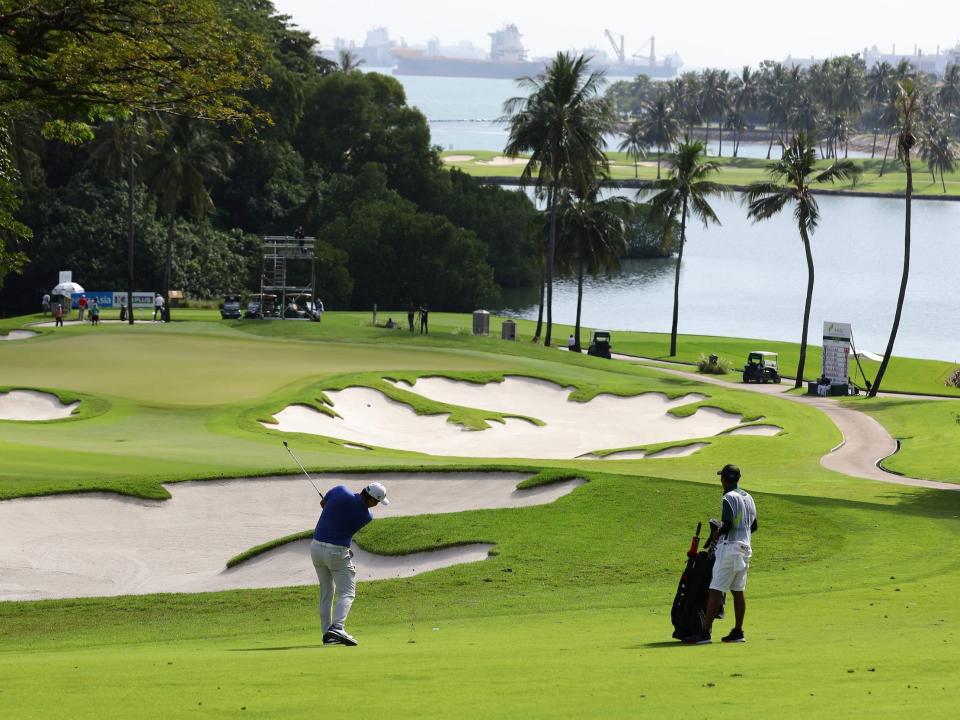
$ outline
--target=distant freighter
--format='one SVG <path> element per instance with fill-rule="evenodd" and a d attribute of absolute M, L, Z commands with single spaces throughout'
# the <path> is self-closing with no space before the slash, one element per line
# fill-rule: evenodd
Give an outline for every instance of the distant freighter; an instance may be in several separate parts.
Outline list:
<path fill-rule="evenodd" d="M 513 79 L 542 73 L 548 63 L 547 59 L 527 60 L 525 50 L 520 40 L 521 36 L 516 26 L 511 23 L 502 30 L 491 33 L 491 51 L 489 60 L 449 57 L 426 54 L 416 50 L 396 49 L 391 51 L 398 62 L 393 74 L 400 75 Z M 594 68 L 605 72 L 608 76 L 623 77 L 634 77 L 639 74 L 660 78 L 674 77 L 682 63 L 676 54 L 658 64 L 653 54 L 652 37 L 650 57 L 634 62 L 624 62 L 622 39 L 618 56 L 621 62 L 605 62 L 601 54 L 585 53 L 595 57 Z"/>

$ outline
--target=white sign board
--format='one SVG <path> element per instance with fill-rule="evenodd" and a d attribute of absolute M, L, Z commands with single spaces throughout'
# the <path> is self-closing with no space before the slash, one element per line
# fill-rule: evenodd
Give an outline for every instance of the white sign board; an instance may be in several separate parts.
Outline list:
<path fill-rule="evenodd" d="M 58 284 L 62 284 L 72 282 L 72 271 L 59 271 L 59 279 Z"/>
<path fill-rule="evenodd" d="M 842 323 L 825 321 L 823 331 L 823 353 L 822 374 L 830 380 L 832 384 L 844 384 L 848 382 L 849 374 L 849 360 L 851 348 L 852 329 L 850 323 Z"/>

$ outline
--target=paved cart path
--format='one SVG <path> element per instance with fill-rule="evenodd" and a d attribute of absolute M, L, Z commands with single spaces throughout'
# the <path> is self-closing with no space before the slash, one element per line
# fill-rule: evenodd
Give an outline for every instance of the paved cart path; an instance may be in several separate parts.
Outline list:
<path fill-rule="evenodd" d="M 642 364 L 660 371 L 714 385 L 777 396 L 789 401 L 812 405 L 822 411 L 835 423 L 843 437 L 843 443 L 821 458 L 821 464 L 828 469 L 855 477 L 894 484 L 945 490 L 960 491 L 960 485 L 908 477 L 887 471 L 878 466 L 879 462 L 897 451 L 898 443 L 880 423 L 865 413 L 841 404 L 837 399 L 805 395 L 787 394 L 789 387 L 783 384 L 735 384 L 719 378 L 692 371 L 685 365 L 614 353 L 614 359 Z M 923 397 L 930 400 L 947 398 Z M 890 395 L 890 397 L 911 397 L 900 395 Z"/>

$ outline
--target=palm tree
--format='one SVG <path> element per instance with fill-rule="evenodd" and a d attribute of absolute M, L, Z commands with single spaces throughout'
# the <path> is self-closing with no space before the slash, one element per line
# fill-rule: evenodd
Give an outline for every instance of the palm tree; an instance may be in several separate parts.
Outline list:
<path fill-rule="evenodd" d="M 581 316 L 584 274 L 593 276 L 618 269 L 620 260 L 626 253 L 627 248 L 625 216 L 630 202 L 619 196 L 612 196 L 606 199 L 598 199 L 602 185 L 598 180 L 581 195 L 568 195 L 563 205 L 563 235 L 568 264 L 575 267 L 577 282 L 577 303 L 573 352 L 581 352 Z"/>
<path fill-rule="evenodd" d="M 646 150 L 649 146 L 643 126 L 640 121 L 635 121 L 628 126 L 623 140 L 618 147 L 619 151 L 627 153 L 628 157 L 634 161 L 635 167 L 635 178 L 638 178 L 638 164 L 640 159 L 646 157 Z"/>
<path fill-rule="evenodd" d="M 167 218 L 167 236 L 164 266 L 164 297 L 169 299 L 172 258 L 172 250 L 175 243 L 175 221 L 183 208 L 198 220 L 215 207 L 207 187 L 210 181 L 224 178 L 230 163 L 229 151 L 210 125 L 179 116 L 164 127 L 159 145 L 145 163 L 145 172 L 148 185 L 157 197 L 159 210 Z M 170 321 L 169 305 L 167 305 L 165 320 Z"/>
<path fill-rule="evenodd" d="M 868 397 L 875 397 L 879 391 L 881 384 L 892 354 L 900 322 L 909 273 L 911 245 L 911 221 L 913 182 L 911 162 L 911 151 L 916 141 L 913 130 L 914 120 L 919 111 L 919 102 L 920 96 L 916 84 L 912 78 L 908 77 L 898 82 L 897 106 L 900 112 L 900 121 L 897 142 L 897 156 L 904 165 L 906 173 L 904 256 L 900 289 L 893 324 L 885 352 L 873 386 L 868 391 Z"/>
<path fill-rule="evenodd" d="M 360 58 L 353 50 L 348 49 L 344 50 L 340 50 L 338 56 L 339 60 L 338 65 L 339 72 L 350 72 L 359 69 L 360 66 L 366 63 L 366 59 Z"/>
<path fill-rule="evenodd" d="M 736 131 L 734 149 L 733 154 L 735 158 L 738 154 L 742 129 L 746 124 L 746 113 L 756 110 L 760 99 L 760 88 L 758 83 L 759 73 L 754 73 L 749 66 L 744 66 L 739 77 L 735 78 L 733 106 L 735 112 L 730 116 L 737 115 L 742 121 L 736 124 Z"/>
<path fill-rule="evenodd" d="M 657 163 L 657 179 L 661 180 L 661 159 L 665 149 L 673 144 L 680 137 L 681 123 L 674 113 L 673 107 L 669 103 L 668 97 L 664 93 L 653 102 L 644 106 L 643 113 L 639 121 L 644 135 L 650 145 L 656 146 L 658 150 Z"/>
<path fill-rule="evenodd" d="M 511 98 L 504 105 L 504 121 L 510 123 L 510 133 L 504 153 L 507 157 L 515 157 L 527 151 L 531 155 L 521 174 L 521 182 L 533 182 L 538 189 L 547 191 L 547 201 L 550 223 L 547 258 L 546 304 L 547 324 L 544 345 L 550 346 L 552 331 L 552 293 L 557 234 L 557 206 L 562 188 L 586 186 L 598 171 L 606 172 L 610 166 L 604 152 L 604 134 L 612 125 L 612 112 L 609 104 L 600 94 L 603 82 L 603 72 L 590 72 L 588 58 L 561 52 L 557 54 L 545 71 L 535 77 L 525 77 L 518 82 L 530 92 L 527 96 Z"/>
<path fill-rule="evenodd" d="M 145 152 L 149 151 L 149 132 L 143 115 L 131 112 L 127 115 L 122 114 L 110 124 L 107 138 L 98 145 L 91 154 L 91 160 L 103 173 L 125 180 L 127 187 L 127 209 L 126 213 L 128 281 L 127 294 L 127 318 L 128 324 L 134 324 L 133 302 L 135 235 L 134 215 L 137 168 Z"/>
<path fill-rule="evenodd" d="M 885 108 L 891 95 L 893 68 L 888 62 L 884 61 L 874 65 L 866 76 L 866 97 L 876 108 Z M 879 124 L 874 130 L 873 148 L 871 154 L 871 158 L 875 157 Z"/>
<path fill-rule="evenodd" d="M 700 219 L 706 228 L 710 223 L 721 224 L 708 199 L 712 196 L 727 196 L 733 194 L 729 188 L 706 178 L 720 171 L 719 163 L 704 160 L 705 146 L 701 141 L 693 141 L 687 136 L 668 160 L 669 171 L 668 178 L 651 183 L 650 191 L 656 192 L 649 201 L 653 210 L 665 217 L 680 217 L 680 237 L 675 276 L 674 299 L 671 336 L 670 356 L 675 356 L 677 343 L 680 271 L 685 243 L 686 222 L 688 215 Z"/>
<path fill-rule="evenodd" d="M 802 387 L 807 347 L 809 318 L 814 284 L 814 266 L 810 244 L 810 236 L 816 228 L 820 218 L 818 205 L 811 191 L 811 186 L 834 182 L 852 177 L 858 170 L 850 160 L 836 161 L 823 171 L 815 169 L 816 153 L 812 138 L 802 133 L 792 138 L 789 145 L 782 145 L 783 154 L 780 160 L 772 164 L 768 171 L 773 181 L 754 183 L 745 191 L 745 198 L 748 203 L 748 217 L 756 222 L 768 219 L 780 213 L 788 204 L 792 204 L 806 258 L 808 276 L 804 310 L 799 362 L 795 384 L 796 389 Z"/>
<path fill-rule="evenodd" d="M 940 127 L 932 127 L 922 134 L 920 142 L 920 157 L 926 162 L 935 183 L 936 179 L 936 174 L 939 170 L 943 192 L 946 193 L 944 172 L 954 172 L 957 165 L 957 155 L 953 141 L 947 132 Z"/>
<path fill-rule="evenodd" d="M 707 126 L 707 138 L 705 142 L 708 146 L 709 122 L 712 117 L 717 119 L 719 138 L 718 156 L 722 156 L 722 139 L 723 119 L 729 106 L 728 95 L 729 91 L 730 77 L 728 70 L 708 70 L 703 73 L 701 82 L 700 103 Z"/>

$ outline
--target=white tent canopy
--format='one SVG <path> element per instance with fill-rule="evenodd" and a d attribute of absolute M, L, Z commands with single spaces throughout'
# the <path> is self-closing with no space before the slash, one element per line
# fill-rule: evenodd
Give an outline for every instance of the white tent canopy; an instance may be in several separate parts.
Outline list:
<path fill-rule="evenodd" d="M 54 287 L 50 294 L 54 295 L 71 295 L 85 292 L 84 288 L 75 282 L 64 282 L 66 283 L 61 283 Z"/>

